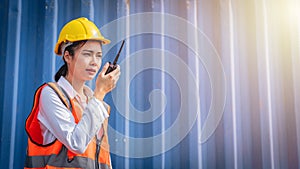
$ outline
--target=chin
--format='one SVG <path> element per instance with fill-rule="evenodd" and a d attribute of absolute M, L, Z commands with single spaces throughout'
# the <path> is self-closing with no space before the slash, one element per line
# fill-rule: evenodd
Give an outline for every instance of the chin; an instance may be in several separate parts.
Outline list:
<path fill-rule="evenodd" d="M 89 81 L 94 79 L 95 76 L 87 76 L 85 79 L 85 81 Z"/>

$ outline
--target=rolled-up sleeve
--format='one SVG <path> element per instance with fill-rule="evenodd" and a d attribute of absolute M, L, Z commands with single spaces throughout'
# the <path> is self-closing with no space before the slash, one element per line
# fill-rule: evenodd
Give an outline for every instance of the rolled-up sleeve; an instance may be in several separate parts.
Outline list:
<path fill-rule="evenodd" d="M 76 124 L 73 116 L 71 111 L 64 105 L 57 95 L 54 90 L 47 86 L 43 90 L 41 94 L 40 101 L 40 112 L 38 116 L 40 122 L 44 129 L 43 134 L 45 142 L 49 142 L 49 139 L 57 138 L 60 141 L 70 150 L 76 153 L 80 154 L 84 152 L 90 142 L 102 126 L 103 121 L 108 117 L 108 109 L 107 105 L 103 102 L 101 102 L 95 98 L 91 99 L 84 110 L 82 117 L 78 124 Z"/>

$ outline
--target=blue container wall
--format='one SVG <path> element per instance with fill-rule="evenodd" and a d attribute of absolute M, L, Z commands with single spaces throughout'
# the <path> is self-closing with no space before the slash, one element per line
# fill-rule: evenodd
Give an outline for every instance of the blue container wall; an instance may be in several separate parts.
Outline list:
<path fill-rule="evenodd" d="M 0 134 L 0 167 L 6 169 L 22 168 L 25 160 L 27 141 L 24 124 L 33 104 L 34 93 L 38 86 L 53 79 L 55 73 L 63 63 L 60 57 L 56 56 L 53 51 L 60 30 L 64 24 L 72 19 L 83 16 L 93 20 L 105 37 L 111 38 L 112 43 L 103 47 L 104 54 L 103 63 L 113 60 L 122 39 L 126 38 L 126 44 L 119 61 L 122 71 L 122 76 L 116 89 L 105 97 L 105 101 L 110 104 L 112 109 L 109 121 L 109 130 L 112 162 L 113 168 L 229 168 L 299 168 L 300 156 L 300 66 L 300 23 L 299 2 L 292 0 L 266 1 L 217 0 L 213 1 L 195 0 L 153 0 L 149 1 L 101 0 L 0 0 L 0 13 L 2 17 L 0 48 L 0 114 L 1 129 Z M 93 88 L 94 80 L 87 83 Z"/>

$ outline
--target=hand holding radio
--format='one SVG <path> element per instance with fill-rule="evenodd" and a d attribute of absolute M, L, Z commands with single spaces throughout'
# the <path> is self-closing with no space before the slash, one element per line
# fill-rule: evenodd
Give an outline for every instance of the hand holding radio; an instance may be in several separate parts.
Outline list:
<path fill-rule="evenodd" d="M 124 45 L 125 41 L 124 39 L 123 41 L 119 51 L 116 56 L 113 62 L 114 63 L 109 62 L 105 64 L 102 70 L 99 74 L 97 79 L 96 80 L 96 87 L 94 91 L 94 95 L 97 99 L 102 100 L 103 100 L 104 96 L 113 89 L 114 89 L 121 73 L 120 71 L 120 67 L 117 63 L 120 53 Z"/>

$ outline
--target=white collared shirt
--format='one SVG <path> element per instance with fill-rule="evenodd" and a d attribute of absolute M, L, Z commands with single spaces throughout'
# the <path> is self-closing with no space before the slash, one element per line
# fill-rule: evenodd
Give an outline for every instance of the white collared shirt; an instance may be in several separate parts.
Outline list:
<path fill-rule="evenodd" d="M 76 124 L 73 116 L 71 111 L 63 104 L 59 97 L 54 90 L 47 86 L 43 89 L 41 93 L 39 106 L 40 110 L 38 114 L 38 118 L 40 122 L 43 136 L 44 140 L 44 144 L 48 144 L 52 142 L 57 138 L 61 142 L 70 150 L 76 153 L 81 154 L 85 151 L 88 145 L 93 138 L 99 131 L 102 126 L 103 121 L 108 117 L 108 105 L 104 103 L 93 97 L 93 92 L 88 86 L 84 86 L 84 94 L 89 97 L 92 97 L 87 104 L 85 99 L 80 97 L 78 93 L 74 89 L 70 83 L 62 76 L 57 83 L 60 87 L 64 89 L 70 98 L 71 99 L 76 98 L 81 105 L 84 111 L 83 112 L 81 120 Z"/>

